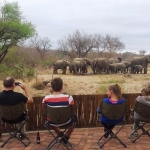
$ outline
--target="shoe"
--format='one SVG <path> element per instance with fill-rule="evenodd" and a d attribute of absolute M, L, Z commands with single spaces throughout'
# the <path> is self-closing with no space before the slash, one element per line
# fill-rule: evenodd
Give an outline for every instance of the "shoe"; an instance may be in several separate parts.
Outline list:
<path fill-rule="evenodd" d="M 67 144 L 69 139 L 70 138 L 65 135 L 62 139 L 62 142 L 65 144 Z"/>
<path fill-rule="evenodd" d="M 137 131 L 132 134 L 136 137 L 138 136 L 138 132 Z"/>
<path fill-rule="evenodd" d="M 21 134 L 20 132 L 19 137 L 22 141 L 26 136 L 26 134 L 22 133 Z"/>
<path fill-rule="evenodd" d="M 108 138 L 109 134 L 110 133 L 108 133 L 103 136 L 106 138 Z"/>

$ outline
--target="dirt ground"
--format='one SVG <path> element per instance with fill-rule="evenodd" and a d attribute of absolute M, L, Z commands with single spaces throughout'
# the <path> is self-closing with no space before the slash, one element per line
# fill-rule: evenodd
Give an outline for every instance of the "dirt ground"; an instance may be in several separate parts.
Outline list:
<path fill-rule="evenodd" d="M 39 73 L 36 81 L 36 78 L 34 78 L 30 81 L 27 79 L 25 79 L 25 82 L 29 89 L 33 95 L 34 96 L 44 96 L 48 94 L 50 94 L 50 86 L 49 82 L 45 87 L 39 86 L 42 85 L 43 81 L 47 81 L 52 79 L 52 77 L 60 77 L 63 79 L 64 83 L 63 92 L 73 95 L 98 94 L 105 93 L 108 85 L 110 84 L 117 83 L 121 86 L 122 90 L 122 93 L 138 93 L 140 92 L 142 88 L 142 84 L 145 82 L 149 82 L 150 78 L 150 71 L 149 69 L 148 74 L 130 74 L 132 75 L 128 77 L 127 75 L 121 74 L 113 74 L 103 75 L 105 74 L 98 75 L 94 75 L 91 73 L 90 73 L 86 75 L 78 75 L 78 76 L 70 74 L 67 71 L 67 75 L 61 75 L 61 71 L 60 70 L 58 75 L 52 75 L 52 70 L 47 70 L 45 71 L 39 71 Z M 15 91 L 22 92 L 23 92 L 21 88 L 16 86 Z M 37 86 L 42 88 L 39 90 L 35 88 L 32 87 L 36 85 L 38 84 L 39 85 Z M 2 81 L 0 81 L 0 90 L 3 90 Z M 17 79 L 17 81 L 23 82 L 21 80 Z"/>

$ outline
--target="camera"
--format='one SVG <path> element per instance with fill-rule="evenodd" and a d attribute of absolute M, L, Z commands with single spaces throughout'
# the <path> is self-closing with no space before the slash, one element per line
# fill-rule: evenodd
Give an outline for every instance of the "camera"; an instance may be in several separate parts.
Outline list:
<path fill-rule="evenodd" d="M 15 82 L 15 86 L 19 86 L 20 82 Z"/>

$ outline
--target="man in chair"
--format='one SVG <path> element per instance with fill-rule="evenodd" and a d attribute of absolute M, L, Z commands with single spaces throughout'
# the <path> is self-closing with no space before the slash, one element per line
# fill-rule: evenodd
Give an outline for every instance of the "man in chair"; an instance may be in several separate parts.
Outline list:
<path fill-rule="evenodd" d="M 70 105 L 74 105 L 74 101 L 72 96 L 70 95 L 64 94 L 62 93 L 63 87 L 63 82 L 61 78 L 54 78 L 53 80 L 52 78 L 51 84 L 52 90 L 52 94 L 50 95 L 45 96 L 42 103 L 44 107 L 45 104 L 49 104 L 48 105 L 56 107 L 56 106 L 63 107 Z M 76 121 L 76 117 L 74 114 L 71 119 L 71 123 L 68 124 L 70 125 L 67 132 L 65 136 L 66 137 L 62 139 L 65 144 L 67 144 L 67 140 L 68 141 L 71 134 L 73 132 L 74 126 L 72 126 Z M 63 137 L 63 135 L 59 128 L 53 126 L 53 128 L 58 135 L 60 135 L 62 134 Z M 51 118 L 47 118 L 47 120 L 51 123 L 52 123 L 50 119 Z"/>
<path fill-rule="evenodd" d="M 5 106 L 10 106 L 18 104 L 22 102 L 25 103 L 32 103 L 33 101 L 32 96 L 28 89 L 24 83 L 20 83 L 18 82 L 17 86 L 21 88 L 22 88 L 25 93 L 26 96 L 25 97 L 22 93 L 16 92 L 14 91 L 15 87 L 16 87 L 14 78 L 10 77 L 6 77 L 3 81 L 4 90 L 0 93 L 0 105 Z M 23 114 L 15 120 L 12 121 L 14 122 L 21 122 L 19 123 L 18 123 L 18 127 L 20 127 L 21 126 L 23 122 L 21 121 L 22 122 L 18 121 L 21 120 L 25 117 L 25 114 Z M 13 122 L 10 120 L 5 120 L 3 117 L 2 119 L 3 121 L 8 123 L 12 123 Z M 25 135 L 21 134 L 18 136 L 22 139 L 25 137 L 23 136 Z M 24 133 L 24 128 L 22 128 L 21 132 Z"/>

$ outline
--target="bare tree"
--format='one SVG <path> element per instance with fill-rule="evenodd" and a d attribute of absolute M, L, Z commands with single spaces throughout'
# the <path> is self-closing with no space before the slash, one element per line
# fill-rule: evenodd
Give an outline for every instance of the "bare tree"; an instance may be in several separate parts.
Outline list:
<path fill-rule="evenodd" d="M 65 38 L 58 41 L 59 48 L 58 51 L 63 55 L 67 55 L 68 56 L 72 59 L 76 57 L 76 52 L 73 48 L 68 41 L 69 40 Z"/>
<path fill-rule="evenodd" d="M 100 56 L 102 56 L 103 52 L 106 50 L 106 46 L 107 44 L 105 38 L 105 37 L 100 34 L 95 34 L 94 37 L 94 47 L 97 51 Z"/>
<path fill-rule="evenodd" d="M 36 36 L 30 40 L 31 46 L 37 50 L 40 56 L 42 61 L 43 61 L 45 57 L 48 50 L 50 50 L 50 49 L 52 45 L 50 39 L 46 37 L 42 38 L 41 38 L 37 36 Z"/>
<path fill-rule="evenodd" d="M 146 51 L 144 50 L 139 50 L 139 54 L 143 56 L 145 55 Z"/>
<path fill-rule="evenodd" d="M 68 35 L 68 37 L 63 40 L 61 40 L 58 42 L 59 46 L 59 50 L 63 55 L 67 55 L 71 57 L 72 59 L 74 54 L 78 57 L 80 58 L 81 57 L 86 57 L 87 55 L 92 49 L 94 47 L 93 42 L 93 36 L 91 35 L 86 34 L 82 32 L 82 33 L 77 30 L 78 31 L 75 31 L 72 35 Z"/>
<path fill-rule="evenodd" d="M 110 55 L 111 58 L 112 54 L 112 53 L 123 49 L 125 48 L 125 45 L 121 42 L 119 37 L 111 37 L 111 35 L 107 35 L 105 36 L 106 48 Z"/>

